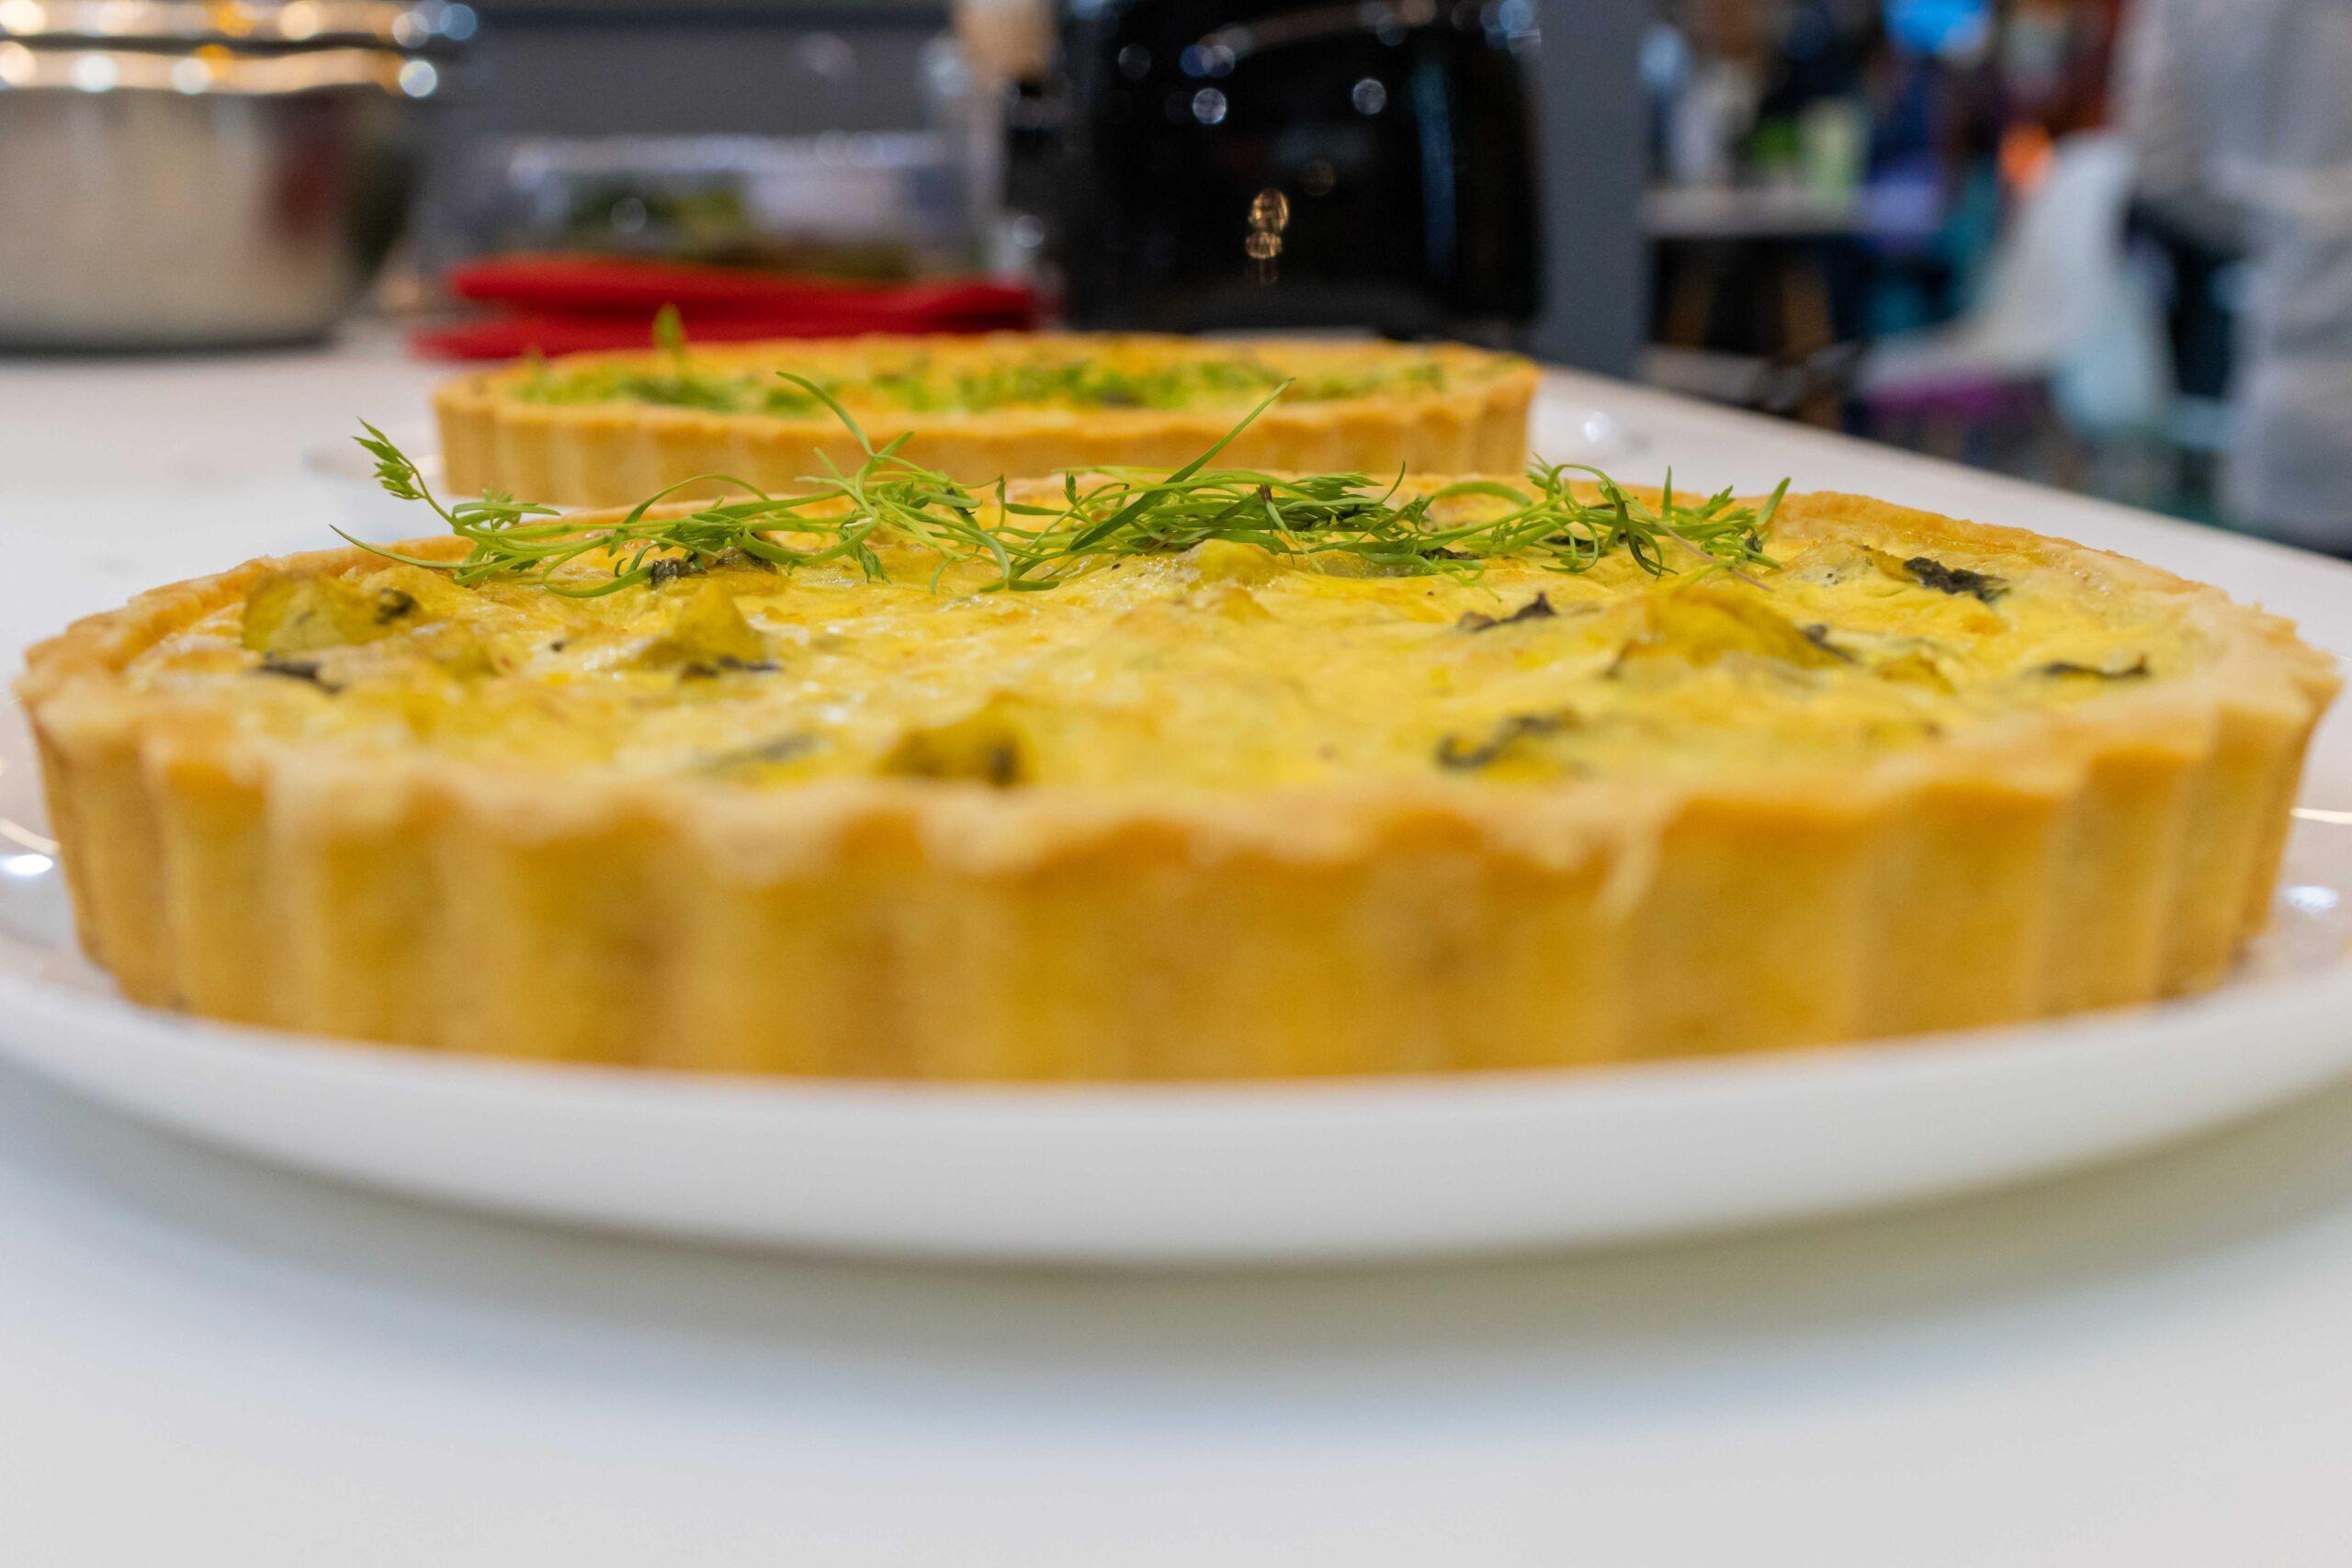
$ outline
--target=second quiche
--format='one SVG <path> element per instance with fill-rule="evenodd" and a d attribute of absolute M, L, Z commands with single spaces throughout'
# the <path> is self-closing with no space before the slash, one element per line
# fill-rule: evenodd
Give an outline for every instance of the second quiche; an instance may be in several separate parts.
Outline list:
<path fill-rule="evenodd" d="M 444 389 L 435 400 L 449 489 L 460 493 L 507 492 L 566 506 L 623 505 L 690 479 L 682 495 L 737 490 L 791 491 L 818 468 L 817 451 L 846 471 L 864 455 L 824 399 L 836 400 L 877 446 L 905 436 L 905 457 L 969 484 L 1067 468 L 1123 465 L 1172 467 L 1193 458 L 1285 384 L 1289 389 L 1238 437 L 1222 460 L 1249 468 L 1367 473 L 1516 471 L 1526 453 L 1528 412 L 1539 374 L 1530 361 L 1467 347 L 1286 340 L 1220 341 L 1167 336 L 994 334 L 963 338 L 873 337 L 656 349 L 535 362 L 469 377 Z"/>

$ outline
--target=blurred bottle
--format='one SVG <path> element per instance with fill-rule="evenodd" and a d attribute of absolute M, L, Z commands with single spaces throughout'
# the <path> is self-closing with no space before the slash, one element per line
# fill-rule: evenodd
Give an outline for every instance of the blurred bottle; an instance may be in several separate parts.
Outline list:
<path fill-rule="evenodd" d="M 1039 175 L 1056 129 L 1046 82 L 1056 46 L 1052 0 L 956 0 L 949 31 L 933 43 L 926 63 L 933 125 L 951 147 L 962 173 L 978 264 L 991 273 L 1022 282 L 1051 285 L 1047 273 L 1046 209 L 1050 205 L 1049 181 Z"/>

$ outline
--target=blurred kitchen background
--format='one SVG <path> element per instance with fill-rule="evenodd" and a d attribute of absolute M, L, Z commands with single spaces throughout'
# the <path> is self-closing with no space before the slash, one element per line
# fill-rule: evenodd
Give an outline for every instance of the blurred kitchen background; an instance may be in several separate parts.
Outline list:
<path fill-rule="evenodd" d="M 2143 200 L 2118 113 L 2119 49 L 2141 0 L 0 0 L 0 344 L 19 353 L 189 351 L 370 331 L 451 359 L 644 342 L 657 304 L 676 303 L 691 338 L 1035 324 L 1208 330 L 1296 328 L 1464 337 L 2224 525 L 2253 526 L 2222 486 L 2246 265 L 2231 226 L 2182 223 Z"/>

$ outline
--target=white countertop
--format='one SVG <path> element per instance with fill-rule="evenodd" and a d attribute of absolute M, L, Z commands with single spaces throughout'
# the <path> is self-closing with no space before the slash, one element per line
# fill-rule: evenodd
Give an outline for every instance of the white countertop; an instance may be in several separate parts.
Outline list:
<path fill-rule="evenodd" d="M 0 1069 L 0 1563 L 325 1565 L 1001 1564 L 1696 1565 L 2321 1565 L 2352 1558 L 2352 1088 L 2184 1149 L 1996 1198 L 1770 1236 L 1521 1263 L 1285 1276 L 1091 1276 L 953 1271 L 711 1253 L 532 1229 L 345 1191 L 196 1150 Z M 0 362 L 0 626 L 53 626 L 142 586 L 262 552 L 320 544 L 340 491 L 302 462 L 365 416 L 413 429 L 435 369 L 350 348 L 338 354 L 166 362 Z M 1680 484 L 1860 489 L 2064 533 L 2098 506 L 1608 383 L 1563 378 L 1544 416 L 1555 434 L 1602 404 L 1652 444 L 1623 468 L 1645 479 L 1670 455 Z M 2270 601 L 2291 615 L 2300 588 L 2288 569 Z"/>

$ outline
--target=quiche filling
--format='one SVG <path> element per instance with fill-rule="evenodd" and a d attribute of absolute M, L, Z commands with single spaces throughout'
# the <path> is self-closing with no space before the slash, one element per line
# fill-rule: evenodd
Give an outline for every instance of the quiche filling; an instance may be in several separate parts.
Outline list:
<path fill-rule="evenodd" d="M 807 348 L 788 366 L 734 353 L 677 349 L 656 355 L 537 366 L 513 385 L 514 395 L 526 401 L 561 406 L 625 403 L 729 414 L 807 417 L 829 412 L 812 386 L 858 415 L 992 413 L 1008 410 L 1245 412 L 1287 381 L 1289 403 L 1340 401 L 1375 396 L 1442 394 L 1464 380 L 1488 379 L 1518 362 L 1498 357 L 1464 367 L 1433 355 L 1388 347 L 1374 353 L 1334 347 L 1298 364 L 1295 350 L 1277 366 L 1238 345 L 1100 347 L 1041 338 L 978 356 L 944 346 L 859 347 L 855 355 Z M 777 371 L 792 370 L 809 384 L 782 379 Z"/>
<path fill-rule="evenodd" d="M 1513 555 L 1399 575 L 1360 558 L 1289 555 L 1228 538 L 1090 561 L 1046 592 L 1010 592 L 988 565 L 879 542 L 868 557 L 781 568 L 728 552 L 701 560 L 666 557 L 613 592 L 578 598 L 513 573 L 463 584 L 444 571 L 390 560 L 342 574 L 278 576 L 137 656 L 123 677 L 171 707 L 254 737 L 369 759 L 430 753 L 503 768 L 697 780 L 718 789 L 774 790 L 827 778 L 878 775 L 1004 790 L 1077 786 L 1211 792 L 1417 779 L 1485 790 L 1612 777 L 1661 782 L 1799 776 L 1892 751 L 1949 744 L 1974 727 L 2190 672 L 2211 657 L 2204 637 L 2165 595 L 2111 593 L 2093 576 L 1996 555 L 1964 556 L 1797 530 L 1765 560 L 1666 573 L 1623 550 L 1576 570 Z M 613 584 L 610 557 L 565 562 L 552 584 L 576 592 Z M 1452 493 L 1428 513 L 1433 526 L 1499 509 L 1500 502 Z"/>

